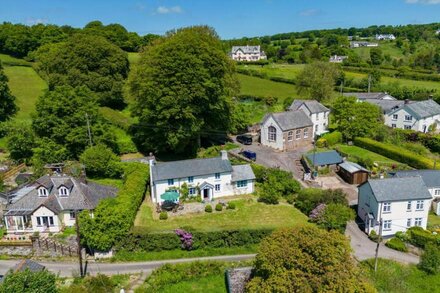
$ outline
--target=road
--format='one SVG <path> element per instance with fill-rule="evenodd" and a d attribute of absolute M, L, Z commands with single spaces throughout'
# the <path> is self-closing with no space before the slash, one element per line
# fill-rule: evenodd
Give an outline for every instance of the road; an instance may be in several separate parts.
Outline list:
<path fill-rule="evenodd" d="M 359 260 L 363 260 L 373 258 L 375 257 L 375 252 L 377 244 L 369 239 L 365 233 L 361 230 L 358 227 L 354 221 L 348 223 L 345 234 L 349 237 L 354 256 Z M 419 261 L 419 257 L 413 254 L 400 252 L 387 247 L 381 242 L 379 250 L 379 257 L 382 258 L 394 260 L 398 262 L 409 264 L 417 264 Z"/>
<path fill-rule="evenodd" d="M 88 262 L 87 273 L 94 275 L 98 273 L 109 275 L 121 274 L 138 273 L 142 272 L 149 274 L 153 270 L 163 265 L 168 263 L 172 264 L 197 261 L 217 260 L 220 261 L 239 261 L 248 260 L 254 258 L 256 254 L 247 254 L 243 255 L 238 255 L 218 256 L 208 257 L 190 258 L 171 260 L 167 260 L 143 262 L 112 263 Z M 59 273 L 61 277 L 70 277 L 73 275 L 79 275 L 79 267 L 77 263 L 71 262 L 38 262 L 43 265 L 50 271 L 57 274 Z M 20 260 L 0 260 L 0 275 L 4 275 L 7 271 L 15 265 Z"/>

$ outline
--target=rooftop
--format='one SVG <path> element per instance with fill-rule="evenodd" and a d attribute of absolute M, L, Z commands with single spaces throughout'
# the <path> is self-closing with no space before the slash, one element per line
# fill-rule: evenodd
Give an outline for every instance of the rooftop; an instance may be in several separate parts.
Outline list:
<path fill-rule="evenodd" d="M 260 46 L 252 46 L 246 45 L 248 46 L 233 46 L 231 52 L 231 53 L 235 53 L 239 50 L 246 54 L 255 53 L 259 53 L 260 51 Z"/>
<path fill-rule="evenodd" d="M 412 170 L 398 171 L 390 173 L 393 177 L 402 178 L 417 176 L 420 176 L 423 180 L 425 184 L 428 188 L 440 187 L 440 170 L 432 170 L 426 169 L 428 170 Z"/>
<path fill-rule="evenodd" d="M 308 160 L 310 161 L 312 165 L 316 166 L 331 165 L 339 164 L 343 162 L 342 158 L 338 152 L 334 150 L 330 151 L 324 152 L 315 153 L 315 154 L 312 153 L 307 155 Z"/>
<path fill-rule="evenodd" d="M 317 101 L 315 100 L 294 100 L 294 101 L 288 109 L 293 111 L 298 110 L 303 105 L 308 108 L 311 113 L 318 113 L 331 111 L 329 109 Z"/>
<path fill-rule="evenodd" d="M 431 99 L 427 99 L 429 100 L 419 101 L 414 102 L 407 104 L 405 104 L 401 107 L 389 113 L 391 114 L 399 110 L 399 109 L 403 109 L 413 116 L 414 117 L 418 119 L 421 119 L 437 115 L 440 115 L 440 105 Z"/>
<path fill-rule="evenodd" d="M 370 93 L 360 92 L 346 92 L 348 93 L 343 93 L 343 96 L 353 96 L 360 100 L 368 99 L 385 100 L 397 100 L 397 99 L 385 92 L 374 92 Z"/>
<path fill-rule="evenodd" d="M 266 114 L 264 118 L 262 124 L 271 116 L 283 131 L 284 131 L 312 126 L 313 124 L 309 117 L 301 110 L 293 110 L 295 111 L 290 111 L 275 113 Z"/>
<path fill-rule="evenodd" d="M 235 182 L 243 180 L 253 180 L 256 178 L 252 169 L 250 165 L 248 164 L 244 164 L 246 165 L 238 165 L 232 166 L 232 182 Z"/>
<path fill-rule="evenodd" d="M 338 167 L 342 168 L 350 173 L 354 173 L 360 171 L 370 172 L 368 170 L 356 163 L 348 161 L 346 161 L 338 165 L 340 166 Z"/>

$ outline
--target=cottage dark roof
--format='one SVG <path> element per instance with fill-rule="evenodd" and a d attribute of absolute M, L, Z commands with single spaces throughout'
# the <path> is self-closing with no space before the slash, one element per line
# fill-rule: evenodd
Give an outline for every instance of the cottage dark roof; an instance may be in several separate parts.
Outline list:
<path fill-rule="evenodd" d="M 36 184 L 39 186 L 42 186 L 46 188 L 47 189 L 51 189 L 53 186 L 53 184 L 51 180 L 49 175 L 45 175 L 36 180 Z"/>
<path fill-rule="evenodd" d="M 232 53 L 234 54 L 235 53 L 239 50 L 246 54 L 256 53 L 260 53 L 260 46 L 251 46 L 247 45 L 249 46 L 233 46 L 231 52 Z"/>
<path fill-rule="evenodd" d="M 391 178 L 370 180 L 362 185 L 367 185 L 375 197 L 378 202 L 395 201 L 418 200 L 427 199 L 431 199 L 432 197 L 427 188 L 424 182 L 420 176 L 414 176 L 416 177 L 395 178 Z"/>
<path fill-rule="evenodd" d="M 309 117 L 301 110 L 297 110 L 295 111 L 290 111 L 275 113 L 271 113 L 266 115 L 263 120 L 262 124 L 264 124 L 266 120 L 271 116 L 283 131 L 307 127 L 309 126 L 313 126 L 313 124 Z"/>
<path fill-rule="evenodd" d="M 339 167 L 345 170 L 350 173 L 355 173 L 360 171 L 369 172 L 368 170 L 356 163 L 347 161 L 340 164 L 339 163 Z"/>
<path fill-rule="evenodd" d="M 289 108 L 289 110 L 299 110 L 299 108 L 303 105 L 312 113 L 318 113 L 331 111 L 329 109 L 317 101 L 315 100 L 295 100 L 291 105 Z"/>
<path fill-rule="evenodd" d="M 244 180 L 253 180 L 256 178 L 254 173 L 250 165 L 248 164 L 244 164 L 246 165 L 238 165 L 232 166 L 232 182 L 234 182 Z"/>
<path fill-rule="evenodd" d="M 11 202 L 5 209 L 10 213 L 30 213 L 42 206 L 46 207 L 57 214 L 62 211 L 67 210 L 87 210 L 94 209 L 98 203 L 100 199 L 111 197 L 115 197 L 117 192 L 116 188 L 102 185 L 91 182 L 87 184 L 69 176 L 59 175 L 51 176 L 45 175 L 34 182 L 22 188 L 16 192 L 17 196 L 13 197 Z M 47 185 L 55 187 L 48 190 L 48 196 L 44 197 L 39 196 L 37 188 L 42 185 L 42 181 Z M 62 186 L 69 188 L 70 193 L 66 196 L 60 196 L 58 189 Z M 49 185 L 48 179 L 52 182 Z"/>
<path fill-rule="evenodd" d="M 428 188 L 432 188 L 439 187 L 440 189 L 440 170 L 407 170 L 403 171 L 398 171 L 390 173 L 393 177 L 401 178 L 417 176 L 420 176 L 423 180 L 425 184 Z"/>
<path fill-rule="evenodd" d="M 15 272 L 20 272 L 25 270 L 28 269 L 32 272 L 37 272 L 45 270 L 45 266 L 42 265 L 34 261 L 27 259 L 23 259 L 17 264 L 13 267 L 12 271 Z"/>
<path fill-rule="evenodd" d="M 338 152 L 334 150 L 330 151 L 324 152 L 315 153 L 315 154 L 312 153 L 307 155 L 308 160 L 315 166 L 332 165 L 339 164 L 343 162 L 342 158 Z"/>
<path fill-rule="evenodd" d="M 193 176 L 207 175 L 211 175 L 217 173 L 221 173 L 232 172 L 232 167 L 230 161 L 226 159 L 222 159 L 220 155 L 220 157 L 199 159 L 194 159 L 177 161 L 158 163 L 152 166 L 152 175 L 154 181 L 182 178 Z"/>
<path fill-rule="evenodd" d="M 347 93 L 343 93 L 343 96 L 353 96 L 360 100 L 371 99 L 382 100 L 386 99 L 391 100 L 398 100 L 387 93 L 383 92 L 376 92 L 370 93 L 360 92 L 362 93 L 356 92 L 349 92 Z"/>
<path fill-rule="evenodd" d="M 398 100 L 376 99 L 366 98 L 368 99 L 363 99 L 362 101 L 375 105 L 376 105 L 381 108 L 382 112 L 385 114 L 398 108 L 404 105 L 406 101 Z"/>
<path fill-rule="evenodd" d="M 407 112 L 417 119 L 421 119 L 434 116 L 436 115 L 440 115 L 440 105 L 431 99 L 427 99 L 429 100 L 419 101 L 414 102 L 407 104 L 405 104 L 401 107 L 389 113 L 388 115 L 392 115 L 393 114 L 401 109 L 405 110 Z"/>

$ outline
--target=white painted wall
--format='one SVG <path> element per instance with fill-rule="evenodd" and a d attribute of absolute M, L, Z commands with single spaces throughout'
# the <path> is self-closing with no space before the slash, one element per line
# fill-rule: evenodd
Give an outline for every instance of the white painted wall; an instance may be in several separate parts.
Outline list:
<path fill-rule="evenodd" d="M 411 121 L 406 121 L 405 118 L 406 115 L 412 115 L 403 109 L 401 109 L 392 114 L 384 115 L 385 121 L 385 125 L 390 126 L 388 127 L 393 127 L 393 123 L 396 128 L 405 129 L 405 125 L 411 126 L 411 129 L 416 131 L 423 132 L 428 132 L 429 126 L 440 121 L 440 115 L 437 115 L 418 120 L 413 116 Z M 397 119 L 393 119 L 393 115 L 398 115 Z M 437 125 L 437 129 L 439 129 L 440 125 Z"/>
<path fill-rule="evenodd" d="M 75 226 L 75 219 L 71 219 L 70 215 L 70 211 L 65 211 L 61 213 L 60 216 L 64 225 L 68 227 L 72 227 Z"/>
<path fill-rule="evenodd" d="M 266 120 L 262 125 L 261 130 L 261 144 L 275 149 L 282 150 L 284 149 L 283 138 L 283 133 L 281 129 L 275 121 L 272 116 L 269 116 Z M 269 141 L 268 136 L 268 129 L 270 126 L 274 126 L 277 130 L 276 141 Z"/>
<path fill-rule="evenodd" d="M 51 232 L 56 233 L 61 231 L 61 223 L 59 217 L 52 212 L 52 211 L 47 208 L 43 206 L 42 206 L 34 212 L 31 217 L 32 221 L 33 231 L 36 232 Z M 42 216 L 52 216 L 54 221 L 54 225 L 47 228 L 44 226 L 38 226 L 37 223 L 37 217 L 41 217 Z"/>
<path fill-rule="evenodd" d="M 255 61 L 262 60 L 266 59 L 266 56 L 261 54 L 262 53 L 244 53 L 240 50 L 239 50 L 234 53 L 231 56 L 233 60 L 242 61 Z"/>
<path fill-rule="evenodd" d="M 324 133 L 328 132 L 329 118 L 329 111 L 325 112 L 315 113 L 311 113 L 307 107 L 303 104 L 298 108 L 301 110 L 305 113 L 306 113 L 313 123 L 313 136 L 318 135 L 318 136 Z"/>

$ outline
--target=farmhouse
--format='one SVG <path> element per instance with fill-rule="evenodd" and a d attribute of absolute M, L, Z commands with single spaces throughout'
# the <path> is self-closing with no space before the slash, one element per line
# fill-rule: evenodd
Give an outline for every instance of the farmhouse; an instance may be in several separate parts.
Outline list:
<path fill-rule="evenodd" d="M 351 48 L 368 47 L 377 47 L 378 45 L 378 43 L 372 43 L 365 41 L 352 41 L 350 42 L 350 46 Z"/>
<path fill-rule="evenodd" d="M 351 184 L 361 184 L 367 181 L 368 180 L 368 176 L 371 172 L 369 171 L 363 167 L 357 164 L 352 162 L 347 161 L 340 164 L 339 163 L 339 168 L 338 173 L 345 181 Z"/>
<path fill-rule="evenodd" d="M 301 110 L 309 117 L 313 124 L 313 137 L 318 136 L 324 133 L 328 132 L 329 118 L 330 109 L 329 109 L 317 101 L 315 100 L 295 100 L 288 109 L 288 110 L 292 111 Z"/>
<path fill-rule="evenodd" d="M 240 61 L 256 61 L 268 59 L 267 58 L 264 52 L 265 51 L 261 51 L 260 46 L 250 46 L 246 45 L 248 46 L 233 46 L 231 52 L 230 51 L 230 56 L 233 60 Z"/>
<path fill-rule="evenodd" d="M 377 106 L 381 108 L 383 115 L 399 107 L 404 104 L 404 101 L 398 100 L 392 96 L 385 92 L 376 92 L 374 93 L 345 93 L 342 95 L 347 96 L 356 97 L 358 102 L 366 102 Z"/>
<path fill-rule="evenodd" d="M 348 56 L 342 56 L 334 55 L 329 58 L 329 62 L 332 63 L 342 63 L 346 58 L 347 60 Z"/>
<path fill-rule="evenodd" d="M 230 196 L 240 194 L 249 194 L 254 192 L 254 186 L 255 176 L 250 165 L 244 165 L 232 166 L 230 162 L 226 151 L 221 151 L 221 156 L 213 158 L 184 160 L 168 162 L 158 163 L 154 159 L 150 160 L 151 192 L 151 198 L 154 203 L 161 203 L 166 200 L 171 200 L 178 201 L 182 193 L 182 189 L 188 188 L 188 196 L 201 196 L 203 200 L 210 201 L 220 197 Z M 177 195 L 174 199 L 167 196 L 173 193 Z"/>
<path fill-rule="evenodd" d="M 343 93 L 343 96 L 355 97 L 359 100 L 357 101 L 372 100 L 397 100 L 396 98 L 390 95 L 386 92 L 372 92 L 368 93 L 364 92 L 346 92 L 348 93 Z"/>
<path fill-rule="evenodd" d="M 393 128 L 408 129 L 425 133 L 430 131 L 439 129 L 440 123 L 440 105 L 431 99 L 428 100 L 411 102 L 404 102 L 404 104 L 397 108 L 385 114 L 385 125 L 389 126 Z"/>
<path fill-rule="evenodd" d="M 300 110 L 294 110 L 296 111 L 291 111 L 267 114 L 263 119 L 261 126 L 261 144 L 275 149 L 284 151 L 297 149 L 297 148 L 311 145 L 313 140 L 313 123 L 304 111 Z"/>
<path fill-rule="evenodd" d="M 379 223 L 382 222 L 382 236 L 390 236 L 399 231 L 405 231 L 409 228 L 415 226 L 419 226 L 426 229 L 429 209 L 431 203 L 432 197 L 428 189 L 423 180 L 419 175 L 412 177 L 369 180 L 358 187 L 358 215 L 365 224 L 365 231 L 368 235 L 373 230 L 379 234 Z"/>
<path fill-rule="evenodd" d="M 15 233 L 51 232 L 56 233 L 61 231 L 64 226 L 73 226 L 75 223 L 76 212 L 84 210 L 93 210 L 101 199 L 111 197 L 115 197 L 117 192 L 116 188 L 110 187 L 63 175 L 56 175 L 52 176 L 46 175 L 33 182 L 11 193 L 9 197 L 10 202 L 7 206 L 5 211 L 4 218 L 8 234 Z"/>
<path fill-rule="evenodd" d="M 397 38 L 392 34 L 376 34 L 375 39 L 378 40 L 394 40 Z"/>

